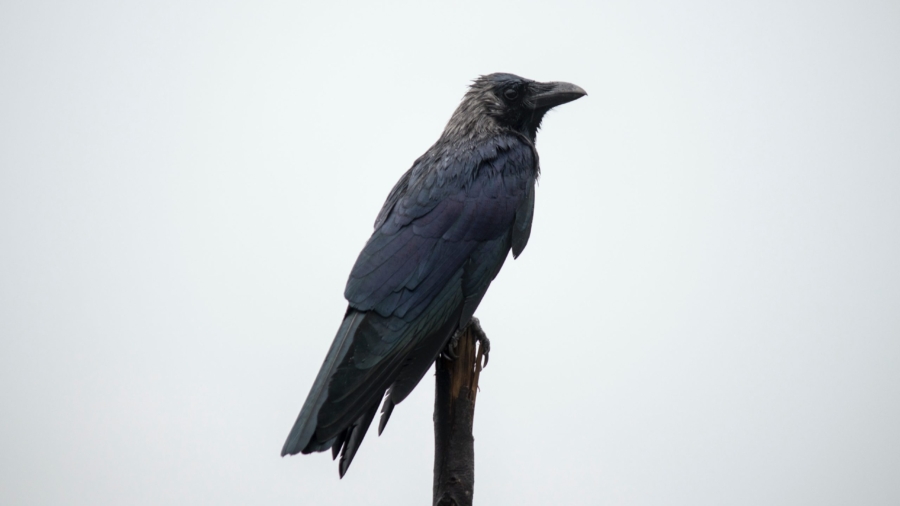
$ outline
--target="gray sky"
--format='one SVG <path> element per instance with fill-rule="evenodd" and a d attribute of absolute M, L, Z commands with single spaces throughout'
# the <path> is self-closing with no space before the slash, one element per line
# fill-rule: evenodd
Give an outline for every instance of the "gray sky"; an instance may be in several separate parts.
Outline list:
<path fill-rule="evenodd" d="M 742 505 L 900 505 L 900 6 L 899 2 L 507 2 L 304 4 L 300 2 L 4 2 L 0 12 L 0 503 L 12 505 L 307 504 L 428 504 L 431 495 L 433 381 L 430 374 L 396 411 L 383 437 L 370 433 L 344 481 L 327 453 L 283 459 L 277 456 L 343 315 L 345 279 L 392 184 L 437 137 L 473 77 L 496 71 L 579 84 L 591 95 L 548 114 L 537 140 L 543 169 L 531 242 L 520 260 L 508 262 L 477 312 L 494 345 L 492 359 L 482 378 L 475 419 L 477 504 Z"/>

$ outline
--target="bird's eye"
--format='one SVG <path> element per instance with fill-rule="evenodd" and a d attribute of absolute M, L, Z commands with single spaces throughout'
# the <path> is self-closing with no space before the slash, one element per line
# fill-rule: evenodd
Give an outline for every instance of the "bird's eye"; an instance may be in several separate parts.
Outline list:
<path fill-rule="evenodd" d="M 504 97 L 509 100 L 514 100 L 518 98 L 519 94 L 518 90 L 514 88 L 507 88 L 504 92 Z"/>

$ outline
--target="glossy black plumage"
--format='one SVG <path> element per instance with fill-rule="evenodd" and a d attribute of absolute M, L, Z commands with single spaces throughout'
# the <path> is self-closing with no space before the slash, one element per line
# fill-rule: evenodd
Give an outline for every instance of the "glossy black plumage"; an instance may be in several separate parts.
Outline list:
<path fill-rule="evenodd" d="M 388 197 L 376 221 L 375 230 L 354 264 L 344 293 L 349 305 L 341 326 L 282 451 L 282 455 L 332 450 L 334 456 L 341 455 L 339 470 L 343 477 L 384 397 L 379 433 L 383 430 L 396 404 L 402 401 L 417 384 L 454 333 L 467 324 L 510 251 L 518 257 L 529 239 L 539 165 L 533 141 L 544 113 L 552 107 L 585 95 L 583 90 L 567 83 L 538 83 L 508 74 L 494 74 L 476 79 L 438 141 L 402 176 Z"/>

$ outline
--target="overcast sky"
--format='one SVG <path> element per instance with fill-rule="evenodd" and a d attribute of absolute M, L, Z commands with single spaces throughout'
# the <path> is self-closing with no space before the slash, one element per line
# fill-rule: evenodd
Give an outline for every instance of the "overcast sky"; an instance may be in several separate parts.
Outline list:
<path fill-rule="evenodd" d="M 532 238 L 521 259 L 507 262 L 477 313 L 493 343 L 490 365 L 482 375 L 475 420 L 476 504 L 655 505 L 900 505 L 900 2 L 780 1 L 736 2 L 321 2 L 3 2 L 0 8 L 0 503 L 7 505 L 429 504 L 431 499 L 433 379 L 431 373 L 396 411 L 382 438 L 371 431 L 343 481 L 328 454 L 282 458 L 278 454 L 343 316 L 345 279 L 392 184 L 435 141 L 473 77 L 497 71 L 579 84 L 590 96 L 550 112 L 538 137 L 542 168 Z"/>

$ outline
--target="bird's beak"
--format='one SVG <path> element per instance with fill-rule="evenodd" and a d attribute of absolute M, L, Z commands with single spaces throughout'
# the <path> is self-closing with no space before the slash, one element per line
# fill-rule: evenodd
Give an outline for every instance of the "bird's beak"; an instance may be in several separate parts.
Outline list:
<path fill-rule="evenodd" d="M 535 83 L 534 87 L 536 92 L 532 97 L 533 105 L 535 109 L 548 109 L 577 99 L 588 94 L 580 86 L 565 82 L 549 82 L 547 83 Z"/>

